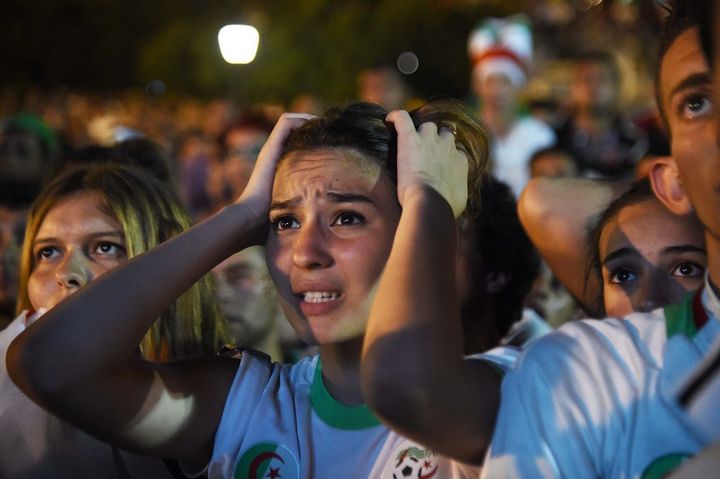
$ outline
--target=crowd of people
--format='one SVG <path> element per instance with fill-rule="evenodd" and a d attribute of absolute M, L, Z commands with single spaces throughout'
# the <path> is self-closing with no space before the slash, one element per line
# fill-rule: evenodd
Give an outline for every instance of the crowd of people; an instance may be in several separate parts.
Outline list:
<path fill-rule="evenodd" d="M 468 41 L 473 101 L 414 98 L 396 69 L 383 65 L 365 70 L 358 79 L 358 101 L 326 108 L 318 98 L 301 97 L 289 108 L 259 104 L 239 111 L 229 101 L 153 100 L 134 95 L 112 100 L 83 95 L 31 93 L 21 107 L 3 99 L 5 117 L 0 123 L 0 417 L 0 477 L 418 478 L 521 477 L 712 477 L 720 464 L 720 415 L 714 405 L 720 394 L 720 298 L 718 261 L 720 160 L 713 66 L 720 57 L 713 33 L 720 20 L 714 1 L 676 0 L 668 4 L 656 75 L 657 119 L 631 118 L 621 106 L 621 74 L 611 51 L 578 51 L 570 68 L 568 110 L 545 117 L 522 107 L 523 89 L 530 79 L 533 45 L 530 25 L 525 17 L 483 19 Z"/>

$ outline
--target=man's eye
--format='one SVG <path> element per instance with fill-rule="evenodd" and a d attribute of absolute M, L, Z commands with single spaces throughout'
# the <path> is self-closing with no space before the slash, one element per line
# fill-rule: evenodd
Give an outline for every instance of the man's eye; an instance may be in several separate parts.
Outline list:
<path fill-rule="evenodd" d="M 710 100 L 704 95 L 694 94 L 686 97 L 681 105 L 681 113 L 685 118 L 692 119 L 708 114 L 712 107 Z"/>
<path fill-rule="evenodd" d="M 636 280 L 637 276 L 631 271 L 626 269 L 622 269 L 616 271 L 611 274 L 610 278 L 610 282 L 620 284 Z"/>
<path fill-rule="evenodd" d="M 293 217 L 289 216 L 282 216 L 277 218 L 272 222 L 276 230 L 282 230 L 298 228 L 299 224 Z"/>

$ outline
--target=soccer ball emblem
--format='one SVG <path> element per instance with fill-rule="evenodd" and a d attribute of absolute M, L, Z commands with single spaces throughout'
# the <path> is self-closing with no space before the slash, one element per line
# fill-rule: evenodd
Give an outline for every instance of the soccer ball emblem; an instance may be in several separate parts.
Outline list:
<path fill-rule="evenodd" d="M 438 466 L 435 460 L 435 455 L 431 452 L 414 447 L 402 451 L 397 455 L 395 464 L 393 468 L 392 479 L 429 479 L 435 476 Z"/>
<path fill-rule="evenodd" d="M 407 457 L 395 468 L 395 472 L 393 474 L 393 479 L 418 478 L 421 468 L 421 461 L 415 458 L 411 457 Z"/>

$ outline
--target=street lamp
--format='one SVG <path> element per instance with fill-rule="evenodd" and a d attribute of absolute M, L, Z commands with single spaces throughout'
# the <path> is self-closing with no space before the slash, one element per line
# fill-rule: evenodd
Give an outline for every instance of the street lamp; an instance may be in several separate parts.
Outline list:
<path fill-rule="evenodd" d="M 218 35 L 218 41 L 221 53 L 225 61 L 231 64 L 246 64 L 250 63 L 254 60 L 257 50 L 259 42 L 259 34 L 256 28 L 249 25 L 243 25 L 236 24 L 225 26 L 220 29 Z"/>

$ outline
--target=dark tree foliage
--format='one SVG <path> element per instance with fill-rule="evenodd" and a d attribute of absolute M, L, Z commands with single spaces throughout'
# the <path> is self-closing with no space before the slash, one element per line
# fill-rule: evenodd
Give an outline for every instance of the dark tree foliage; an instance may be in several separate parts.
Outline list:
<path fill-rule="evenodd" d="M 426 0 L 265 0 L 201 2 L 196 0 L 115 1 L 111 0 L 4 0 L 0 24 L 0 41 L 3 45 L 3 67 L 0 71 L 0 85 L 20 88 L 29 86 L 78 88 L 101 91 L 143 87 L 150 80 L 161 79 L 171 93 L 211 96 L 231 94 L 248 101 L 269 100 L 286 101 L 301 92 L 313 92 L 332 101 L 350 100 L 355 97 L 357 72 L 363 67 L 380 64 L 394 64 L 399 53 L 412 50 L 420 59 L 419 71 L 405 78 L 418 96 L 443 94 L 463 97 L 466 93 L 469 69 L 466 53 L 467 34 L 482 16 L 514 13 L 521 2 Z M 250 65 L 226 65 L 221 58 L 217 44 L 217 31 L 224 23 L 251 22 L 262 34 L 257 59 Z"/>

